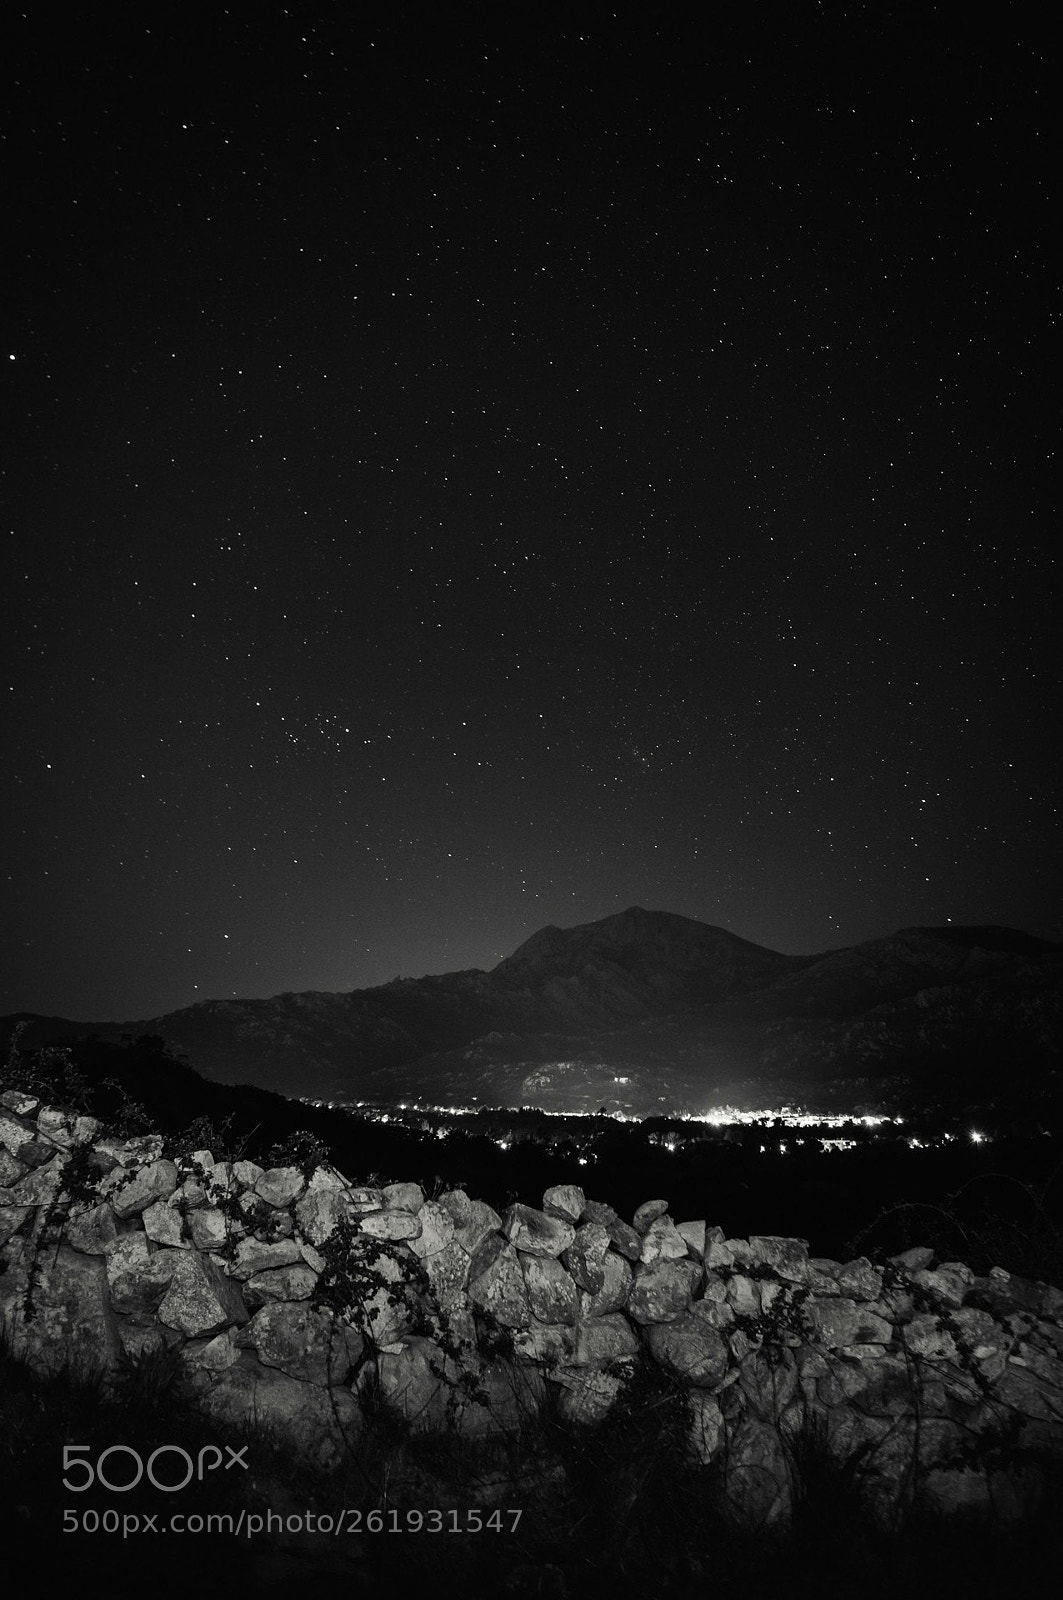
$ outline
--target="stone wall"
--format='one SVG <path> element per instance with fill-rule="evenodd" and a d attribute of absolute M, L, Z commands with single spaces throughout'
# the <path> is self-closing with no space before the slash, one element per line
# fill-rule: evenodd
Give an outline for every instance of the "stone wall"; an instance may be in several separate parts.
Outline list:
<path fill-rule="evenodd" d="M 691 1465 L 712 1465 L 735 1516 L 765 1524 L 787 1519 L 803 1445 L 812 1435 L 833 1461 L 859 1463 L 863 1493 L 886 1514 L 913 1493 L 942 1508 L 1023 1507 L 1043 1480 L 1038 1468 L 1063 1456 L 1063 1292 L 993 1269 L 986 1278 L 917 1247 L 878 1265 L 810 1257 L 805 1241 L 783 1237 L 729 1238 L 702 1219 L 674 1222 L 663 1199 L 640 1205 L 630 1224 L 571 1184 L 546 1190 L 541 1210 L 514 1203 L 503 1215 L 458 1189 L 427 1199 L 417 1183 L 359 1186 L 324 1164 L 310 1170 L 217 1160 L 206 1150 L 174 1158 L 159 1135 L 120 1140 L 93 1120 L 10 1091 L 0 1096 L 0 1312 L 14 1350 L 40 1369 L 69 1360 L 113 1370 L 123 1356 L 177 1346 L 204 1411 L 221 1423 L 267 1422 L 317 1466 L 331 1466 L 362 1427 L 370 1397 L 418 1430 L 455 1430 L 471 1439 L 520 1428 L 532 1412 L 549 1405 L 574 1426 L 596 1427 L 620 1403 L 639 1363 L 656 1363 L 683 1394 Z"/>

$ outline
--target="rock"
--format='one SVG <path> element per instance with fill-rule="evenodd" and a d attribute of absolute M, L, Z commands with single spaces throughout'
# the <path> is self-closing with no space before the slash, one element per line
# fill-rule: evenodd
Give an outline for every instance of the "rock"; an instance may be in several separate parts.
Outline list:
<path fill-rule="evenodd" d="M 602 1260 L 603 1280 L 601 1288 L 593 1293 L 583 1293 L 580 1297 L 580 1315 L 586 1318 L 605 1315 L 623 1308 L 627 1303 L 634 1281 L 633 1269 L 627 1260 L 614 1252 L 609 1250 Z"/>
<path fill-rule="evenodd" d="M 640 1253 L 640 1261 L 647 1264 L 661 1260 L 682 1260 L 688 1258 L 688 1251 L 686 1242 L 678 1232 L 671 1218 L 665 1215 L 651 1221 L 644 1231 Z"/>
<path fill-rule="evenodd" d="M 129 1138 L 105 1137 L 94 1142 L 94 1151 L 97 1157 L 126 1168 L 142 1167 L 157 1162 L 162 1156 L 164 1142 L 161 1134 L 149 1134 Z"/>
<path fill-rule="evenodd" d="M 893 1334 L 890 1324 L 848 1299 L 810 1296 L 801 1309 L 813 1329 L 815 1339 L 825 1347 L 833 1349 L 863 1343 L 887 1343 Z"/>
<path fill-rule="evenodd" d="M 338 1319 L 332 1311 L 300 1304 L 277 1303 L 263 1306 L 237 1335 L 235 1342 L 243 1348 L 254 1347 L 263 1365 L 276 1368 L 301 1381 L 323 1386 L 344 1384 L 362 1356 L 364 1341 L 356 1330 Z"/>
<path fill-rule="evenodd" d="M 16 1118 L 0 1114 L 0 1143 L 11 1157 L 17 1157 L 20 1148 L 34 1139 L 36 1130 L 33 1126 Z"/>
<path fill-rule="evenodd" d="M 543 1194 L 543 1210 L 545 1214 L 578 1225 L 587 1201 L 584 1192 L 579 1186 L 568 1184 L 550 1187 Z"/>
<path fill-rule="evenodd" d="M 114 1247 L 118 1237 L 113 1209 L 108 1203 L 102 1202 L 97 1205 L 73 1213 L 68 1217 L 64 1230 L 64 1241 L 72 1248 L 83 1253 L 97 1255 L 107 1255 Z"/>
<path fill-rule="evenodd" d="M 944 1266 L 934 1271 L 923 1269 L 912 1274 L 912 1283 L 939 1302 L 951 1307 L 962 1307 L 970 1282 L 974 1280 L 972 1273 L 970 1280 L 950 1266 Z"/>
<path fill-rule="evenodd" d="M 578 1316 L 578 1294 L 574 1281 L 558 1260 L 519 1253 L 529 1303 L 534 1316 L 543 1323 L 559 1323 L 574 1326 Z"/>
<path fill-rule="evenodd" d="M 716 1456 L 724 1436 L 724 1423 L 719 1403 L 715 1396 L 702 1390 L 694 1389 L 689 1394 L 690 1419 L 688 1431 L 688 1437 L 694 1458 L 702 1465 L 709 1465 Z"/>
<path fill-rule="evenodd" d="M 26 1173 L 26 1166 L 18 1160 L 5 1148 L 0 1148 L 0 1189 L 5 1189 L 19 1180 Z"/>
<path fill-rule="evenodd" d="M 30 1169 L 42 1166 L 51 1161 L 56 1154 L 58 1146 L 50 1141 L 41 1139 L 33 1139 L 19 1147 L 17 1165 Z"/>
<path fill-rule="evenodd" d="M 0 1094 L 0 1104 L 16 1116 L 29 1118 L 35 1116 L 39 1108 L 39 1100 L 35 1097 L 22 1092 L 9 1090 Z"/>
<path fill-rule="evenodd" d="M 182 1356 L 191 1366 L 214 1372 L 227 1371 L 236 1364 L 240 1356 L 240 1351 L 234 1341 L 230 1330 L 205 1341 L 191 1341 L 182 1348 Z"/>
<path fill-rule="evenodd" d="M 10 1266 L 0 1277 L 0 1324 L 5 1326 L 11 1354 L 28 1362 L 37 1372 L 49 1372 L 68 1363 L 73 1371 L 90 1372 L 114 1367 L 120 1350 L 117 1322 L 109 1303 L 104 1259 L 100 1256 L 78 1253 L 62 1243 L 44 1253 L 32 1290 L 33 1315 L 27 1319 L 27 1294 L 31 1284 L 27 1265 Z"/>
<path fill-rule="evenodd" d="M 610 1313 L 605 1315 L 581 1320 L 578 1326 L 575 1361 L 578 1366 L 615 1360 L 637 1355 L 640 1349 L 638 1338 L 626 1317 L 618 1313 Z"/>
<path fill-rule="evenodd" d="M 655 1360 L 669 1372 L 698 1388 L 712 1388 L 722 1380 L 729 1366 L 728 1348 L 720 1333 L 707 1324 L 698 1314 L 696 1305 L 692 1310 L 681 1312 L 672 1322 L 653 1322 L 646 1329 L 647 1344 Z"/>
<path fill-rule="evenodd" d="M 752 1265 L 770 1268 L 783 1280 L 796 1285 L 802 1285 L 808 1282 L 810 1273 L 807 1240 L 777 1236 L 751 1236 L 749 1242 Z"/>
<path fill-rule="evenodd" d="M 561 1260 L 579 1288 L 593 1294 L 602 1289 L 605 1282 L 605 1256 L 609 1249 L 609 1237 L 605 1227 L 598 1223 L 582 1223 L 576 1230 L 572 1244 L 562 1253 Z"/>
<path fill-rule="evenodd" d="M 305 1189 L 295 1204 L 296 1224 L 304 1239 L 313 1246 L 320 1246 L 327 1240 L 339 1224 L 348 1220 L 350 1213 L 347 1202 L 347 1182 L 329 1167 L 320 1166 L 313 1172 Z M 254 1164 L 236 1163 L 234 1173 L 239 1179 L 241 1167 Z M 256 1169 L 261 1178 L 261 1169 Z"/>
<path fill-rule="evenodd" d="M 640 1234 L 644 1234 L 651 1223 L 665 1215 L 668 1210 L 668 1201 L 659 1199 L 645 1202 L 638 1207 L 632 1219 L 635 1230 Z"/>
<path fill-rule="evenodd" d="M 421 1232 L 410 1239 L 410 1247 L 420 1259 L 425 1260 L 430 1256 L 440 1254 L 455 1239 L 455 1227 L 453 1219 L 449 1212 L 439 1201 L 424 1201 L 416 1213 Z"/>
<path fill-rule="evenodd" d="M 243 1324 L 248 1320 L 248 1314 L 237 1284 L 225 1277 L 200 1251 L 176 1252 L 172 1280 L 158 1310 L 159 1320 L 190 1337 L 200 1337 L 216 1333 L 233 1323 Z"/>
<path fill-rule="evenodd" d="M 518 1251 L 512 1243 L 503 1244 L 496 1258 L 486 1270 L 470 1281 L 468 1289 L 469 1297 L 473 1304 L 488 1312 L 506 1328 L 528 1328 L 535 1319 L 530 1303 L 528 1290 Z"/>
<path fill-rule="evenodd" d="M 250 1161 L 243 1160 L 233 1163 L 232 1172 L 235 1181 L 241 1188 L 253 1190 L 264 1170 L 257 1164 Z"/>
<path fill-rule="evenodd" d="M 626 1314 L 641 1324 L 666 1322 L 671 1321 L 689 1307 L 700 1272 L 696 1264 L 688 1260 L 678 1261 L 662 1261 L 637 1267 L 633 1286 L 625 1306 Z"/>
<path fill-rule="evenodd" d="M 882 1290 L 883 1275 L 881 1269 L 874 1268 L 866 1256 L 843 1265 L 834 1278 L 841 1296 L 857 1301 L 867 1302 L 877 1300 Z"/>
<path fill-rule="evenodd" d="M 312 1295 L 318 1281 L 318 1275 L 302 1262 L 287 1266 L 263 1270 L 250 1277 L 244 1285 L 243 1294 L 248 1310 L 254 1310 L 266 1304 L 284 1301 L 298 1301 L 307 1299 Z"/>
<path fill-rule="evenodd" d="M 777 1429 L 771 1424 L 747 1415 L 736 1425 L 727 1445 L 725 1456 L 725 1491 L 735 1516 L 747 1526 L 773 1527 L 789 1519 L 792 1507 L 792 1483 L 785 1451 Z"/>
<path fill-rule="evenodd" d="M 575 1227 L 570 1223 L 517 1203 L 508 1208 L 503 1219 L 503 1232 L 513 1245 L 523 1253 L 545 1258 L 556 1258 L 573 1243 Z"/>
<path fill-rule="evenodd" d="M 243 1232 L 243 1226 L 235 1222 L 219 1209 L 206 1206 L 192 1211 L 187 1218 L 187 1224 L 193 1245 L 203 1252 L 220 1251 L 231 1237 Z"/>
<path fill-rule="evenodd" d="M 917 1246 L 894 1255 L 889 1258 L 891 1263 L 907 1272 L 912 1273 L 928 1267 L 933 1258 L 933 1252 L 930 1248 L 923 1246 Z"/>
<path fill-rule="evenodd" d="M 0 1189 L 0 1247 L 4 1246 L 17 1233 L 31 1213 L 32 1207 L 28 1205 L 22 1205 L 17 1202 L 14 1189 Z"/>
<path fill-rule="evenodd" d="M 378 1356 L 379 1397 L 385 1408 L 400 1417 L 412 1432 L 441 1432 L 455 1425 L 462 1406 L 462 1395 L 459 1384 L 463 1371 L 453 1356 L 444 1355 L 434 1341 L 425 1337 L 409 1335 Z"/>
<path fill-rule="evenodd" d="M 237 1245 L 231 1268 L 231 1275 L 238 1280 L 247 1280 L 256 1274 L 301 1263 L 302 1257 L 299 1245 L 292 1239 L 284 1239 L 266 1243 L 253 1238 L 244 1238 Z"/>
<path fill-rule="evenodd" d="M 143 1321 L 156 1315 L 171 1286 L 180 1251 L 164 1248 L 139 1258 L 134 1251 L 126 1255 L 118 1251 L 108 1259 L 107 1264 L 111 1303 L 115 1311 L 138 1321 Z M 144 1235 L 133 1234 L 123 1236 L 121 1244 L 143 1242 Z"/>
<path fill-rule="evenodd" d="M 726 1292 L 727 1302 L 737 1317 L 759 1317 L 763 1309 L 761 1293 L 762 1283 L 741 1273 L 736 1273 L 726 1281 Z"/>
<path fill-rule="evenodd" d="M 425 1202 L 425 1196 L 421 1186 L 413 1182 L 399 1182 L 386 1185 L 383 1190 L 384 1205 L 387 1210 L 408 1212 L 412 1214 L 417 1214 Z"/>
<path fill-rule="evenodd" d="M 261 1366 L 252 1353 L 244 1350 L 239 1362 L 220 1374 L 200 1370 L 195 1377 L 201 1406 L 220 1427 L 266 1429 L 301 1459 L 319 1470 L 334 1471 L 344 1460 L 363 1426 L 357 1401 L 346 1389 L 328 1389 L 296 1379 L 277 1369 Z"/>
<path fill-rule="evenodd" d="M 573 1363 L 576 1353 L 576 1334 L 574 1328 L 566 1325 L 541 1323 L 534 1320 L 527 1328 L 512 1328 L 511 1335 L 514 1352 L 520 1359 L 552 1364 Z"/>
<path fill-rule="evenodd" d="M 676 1230 L 687 1245 L 688 1253 L 697 1260 L 703 1260 L 707 1248 L 706 1239 L 706 1223 L 702 1220 L 681 1222 L 676 1225 Z"/>
<path fill-rule="evenodd" d="M 558 1405 L 559 1414 L 566 1421 L 580 1427 L 597 1427 L 606 1419 L 616 1403 L 624 1386 L 624 1379 L 620 1374 L 595 1369 L 565 1373 L 561 1379 L 562 1389 Z"/>
<path fill-rule="evenodd" d="M 417 1215 L 405 1210 L 385 1210 L 362 1216 L 359 1220 L 359 1231 L 370 1237 L 393 1242 L 418 1238 L 421 1230 L 421 1225 Z"/>
<path fill-rule="evenodd" d="M 345 1190 L 348 1214 L 355 1218 L 360 1218 L 384 1209 L 383 1191 L 379 1188 L 371 1186 L 354 1186 L 348 1185 Z"/>
<path fill-rule="evenodd" d="M 185 1231 L 184 1220 L 180 1211 L 167 1201 L 157 1201 L 146 1207 L 141 1215 L 145 1232 L 148 1238 L 161 1245 L 174 1248 L 191 1248 L 191 1242 Z"/>
<path fill-rule="evenodd" d="M 482 1201 L 472 1200 L 461 1190 L 446 1192 L 440 1196 L 440 1203 L 450 1214 L 454 1223 L 454 1238 L 471 1258 L 485 1241 L 502 1228 L 502 1220 L 492 1208 Z"/>
<path fill-rule="evenodd" d="M 124 1168 L 120 1176 L 117 1170 L 106 1178 L 101 1188 L 101 1197 L 109 1198 L 117 1218 L 125 1219 L 141 1213 L 155 1201 L 167 1199 L 177 1187 L 177 1170 L 173 1160 L 162 1158 L 136 1169 L 130 1178 L 126 1178 Z"/>
<path fill-rule="evenodd" d="M 269 1205 L 281 1209 L 290 1205 L 301 1196 L 306 1188 L 306 1180 L 300 1169 L 290 1166 L 264 1170 L 255 1183 L 254 1192 Z"/>

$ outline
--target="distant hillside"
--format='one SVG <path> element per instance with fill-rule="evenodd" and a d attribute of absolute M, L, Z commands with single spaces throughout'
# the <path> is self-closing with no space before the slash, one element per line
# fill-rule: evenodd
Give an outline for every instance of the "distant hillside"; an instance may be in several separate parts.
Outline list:
<path fill-rule="evenodd" d="M 820 1101 L 963 1093 L 965 1073 L 1048 1079 L 1063 1055 L 1063 948 L 1007 927 L 912 928 L 855 946 L 806 957 L 787 957 L 690 918 L 633 907 L 620 914 L 568 929 L 544 927 L 490 972 L 475 970 L 411 979 L 350 993 L 293 992 L 261 1000 L 210 1000 L 160 1017 L 97 1027 L 102 1036 L 158 1034 L 209 1078 L 326 1099 L 418 1100 L 440 1104 L 527 1104 L 562 1110 L 621 1108 L 637 1114 L 703 1108 L 722 1101 L 753 1106 L 783 1099 Z M 26 1044 L 87 1030 L 62 1019 L 35 1019 Z"/>

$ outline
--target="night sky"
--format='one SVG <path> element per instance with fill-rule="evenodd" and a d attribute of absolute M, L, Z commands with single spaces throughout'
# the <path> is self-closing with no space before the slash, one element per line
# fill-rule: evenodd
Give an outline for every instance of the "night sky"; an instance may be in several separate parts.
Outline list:
<path fill-rule="evenodd" d="M 673 8 L 450 8 L 432 30 L 423 7 L 150 5 L 62 15 L 40 4 L 6 20 L 3 491 L 8 551 L 2 1008 L 92 1019 L 146 1017 L 208 997 L 361 987 L 401 976 L 493 965 L 542 925 L 583 923 L 635 904 L 696 917 L 788 953 L 841 946 L 916 923 L 1000 922 L 1063 939 L 1056 790 L 1060 660 L 1051 467 L 1057 425 L 1052 117 L 1047 37 L 1033 7 L 706 7 L 700 24 Z"/>

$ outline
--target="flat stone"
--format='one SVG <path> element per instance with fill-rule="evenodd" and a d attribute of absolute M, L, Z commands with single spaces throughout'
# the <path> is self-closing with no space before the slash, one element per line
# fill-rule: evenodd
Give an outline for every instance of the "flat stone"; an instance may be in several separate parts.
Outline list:
<path fill-rule="evenodd" d="M 807 1283 L 809 1276 L 808 1244 L 806 1240 L 781 1236 L 751 1236 L 749 1242 L 753 1265 L 770 1268 L 783 1280 L 798 1285 Z"/>
<path fill-rule="evenodd" d="M 359 1220 L 359 1228 L 362 1233 L 370 1237 L 393 1242 L 418 1238 L 421 1230 L 421 1224 L 417 1215 L 405 1210 L 384 1210 L 363 1216 Z"/>
<path fill-rule="evenodd" d="M 261 1271 L 247 1279 L 243 1286 L 244 1299 L 249 1310 L 254 1310 L 266 1304 L 284 1301 L 292 1302 L 310 1299 L 317 1284 L 319 1275 L 304 1263 L 300 1263 Z"/>
<path fill-rule="evenodd" d="M 891 1324 L 848 1299 L 841 1298 L 810 1296 L 803 1306 L 803 1311 L 814 1332 L 814 1339 L 828 1349 L 864 1343 L 887 1343 L 892 1335 Z"/>
<path fill-rule="evenodd" d="M 15 1115 L 28 1118 L 36 1115 L 40 1104 L 37 1098 L 19 1091 L 9 1090 L 0 1094 L 0 1105 Z"/>
<path fill-rule="evenodd" d="M 172 1160 L 163 1158 L 151 1162 L 135 1171 L 129 1180 L 116 1181 L 118 1172 L 109 1175 L 101 1189 L 101 1196 L 109 1198 L 117 1218 L 125 1219 L 141 1213 L 155 1201 L 167 1199 L 176 1189 L 178 1178 L 176 1166 Z"/>
<path fill-rule="evenodd" d="M 446 1207 L 435 1201 L 424 1201 L 416 1213 L 421 1231 L 409 1240 L 410 1247 L 420 1259 L 425 1260 L 430 1256 L 440 1254 L 455 1238 L 455 1227 L 453 1219 Z"/>
<path fill-rule="evenodd" d="M 573 1243 L 575 1228 L 571 1223 L 517 1203 L 508 1208 L 503 1219 L 503 1231 L 512 1244 L 523 1253 L 545 1258 L 556 1258 Z"/>
<path fill-rule="evenodd" d="M 285 1239 L 267 1243 L 253 1238 L 245 1238 L 238 1243 L 231 1268 L 231 1275 L 238 1280 L 246 1280 L 258 1273 L 303 1263 L 299 1245 L 292 1239 Z"/>
<path fill-rule="evenodd" d="M 581 1187 L 570 1184 L 551 1186 L 544 1192 L 542 1209 L 546 1214 L 574 1224 L 579 1224 L 586 1202 L 586 1197 Z"/>

